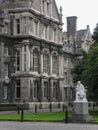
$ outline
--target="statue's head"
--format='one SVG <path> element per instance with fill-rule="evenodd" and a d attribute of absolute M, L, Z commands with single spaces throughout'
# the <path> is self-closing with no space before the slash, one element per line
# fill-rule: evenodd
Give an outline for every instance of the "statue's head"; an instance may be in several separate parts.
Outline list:
<path fill-rule="evenodd" d="M 81 84 L 81 81 L 76 82 L 79 84 Z"/>

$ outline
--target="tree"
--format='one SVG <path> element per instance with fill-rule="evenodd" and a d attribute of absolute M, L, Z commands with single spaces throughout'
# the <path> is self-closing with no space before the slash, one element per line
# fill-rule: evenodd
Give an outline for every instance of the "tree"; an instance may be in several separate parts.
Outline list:
<path fill-rule="evenodd" d="M 87 53 L 85 51 L 81 51 L 82 59 L 79 60 L 72 70 L 73 77 L 73 81 L 74 83 L 80 80 L 81 81 L 82 80 L 81 77 L 82 73 L 84 70 L 85 65 L 86 63 L 87 57 Z"/>
<path fill-rule="evenodd" d="M 92 48 L 88 53 L 87 56 L 87 60 L 85 65 L 84 66 L 84 70 L 82 72 L 81 76 L 82 82 L 83 82 L 86 87 L 87 85 L 88 95 L 89 100 L 97 100 L 98 102 L 98 46 L 97 45 L 93 47 Z"/>
<path fill-rule="evenodd" d="M 86 54 L 87 53 L 83 53 L 83 57 L 74 68 L 72 71 L 75 76 L 74 77 L 74 81 L 76 81 L 81 80 L 85 87 L 86 85 L 87 89 L 87 93 L 88 99 L 94 101 L 98 101 L 98 24 L 97 22 L 96 29 L 95 27 L 94 32 L 92 36 L 94 43 L 91 47 L 88 53 Z"/>

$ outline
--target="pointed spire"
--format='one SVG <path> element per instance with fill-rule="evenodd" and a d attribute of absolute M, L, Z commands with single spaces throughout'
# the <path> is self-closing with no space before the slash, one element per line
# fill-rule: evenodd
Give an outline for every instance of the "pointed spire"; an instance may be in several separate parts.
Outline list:
<path fill-rule="evenodd" d="M 63 14 L 62 16 L 63 9 L 62 11 L 62 7 L 61 5 L 59 10 L 60 12 L 59 16 L 60 14 L 60 20 L 62 24 L 62 18 Z"/>

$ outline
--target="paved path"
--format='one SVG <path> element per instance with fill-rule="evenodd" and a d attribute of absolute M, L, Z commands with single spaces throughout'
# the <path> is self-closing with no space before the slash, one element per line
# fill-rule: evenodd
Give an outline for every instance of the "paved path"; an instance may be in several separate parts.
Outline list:
<path fill-rule="evenodd" d="M 58 123 L 44 123 L 40 122 L 42 123 L 32 122 L 34 123 L 30 122 L 0 122 L 0 130 L 98 130 L 98 125 L 84 124 L 72 124 Z"/>

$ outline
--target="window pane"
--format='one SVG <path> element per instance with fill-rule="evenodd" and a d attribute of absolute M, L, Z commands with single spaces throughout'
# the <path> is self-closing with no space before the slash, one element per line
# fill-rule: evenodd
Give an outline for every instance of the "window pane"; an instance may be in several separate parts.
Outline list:
<path fill-rule="evenodd" d="M 5 84 L 4 89 L 4 94 L 3 98 L 6 99 L 7 99 L 7 86 Z"/>
<path fill-rule="evenodd" d="M 17 50 L 16 55 L 16 71 L 20 71 L 20 51 Z"/>

